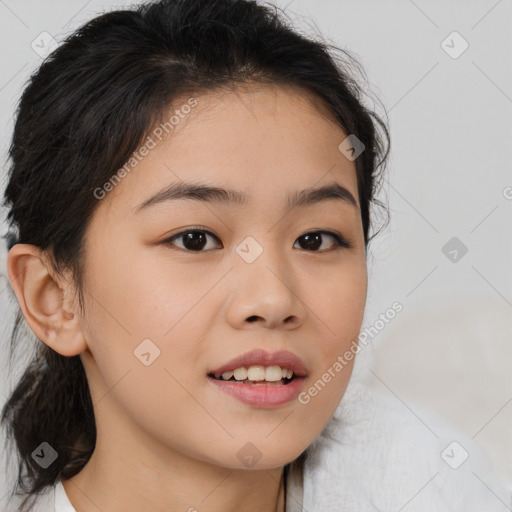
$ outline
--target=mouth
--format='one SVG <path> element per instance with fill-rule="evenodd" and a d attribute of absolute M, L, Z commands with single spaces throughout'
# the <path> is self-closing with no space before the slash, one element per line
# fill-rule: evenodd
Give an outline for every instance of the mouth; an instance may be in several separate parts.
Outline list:
<path fill-rule="evenodd" d="M 281 351 L 270 353 L 260 349 L 256 349 L 245 353 L 232 359 L 219 367 L 210 371 L 207 375 L 216 380 L 233 382 L 245 384 L 287 385 L 299 377 L 306 377 L 308 372 L 304 363 L 298 356 L 288 351 Z"/>
<path fill-rule="evenodd" d="M 294 354 L 288 351 L 269 353 L 263 350 L 253 350 L 235 358 L 221 366 L 207 373 L 208 380 L 215 388 L 248 405 L 258 408 L 271 408 L 285 406 L 294 402 L 304 385 L 308 372 L 302 360 Z"/>

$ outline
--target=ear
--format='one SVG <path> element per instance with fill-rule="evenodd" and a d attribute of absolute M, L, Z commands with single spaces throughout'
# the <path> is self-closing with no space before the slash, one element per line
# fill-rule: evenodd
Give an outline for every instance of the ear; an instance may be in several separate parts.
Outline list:
<path fill-rule="evenodd" d="M 57 275 L 47 254 L 37 246 L 28 244 L 15 244 L 10 250 L 7 257 L 7 268 L 8 276 L 26 321 L 38 338 L 54 350 L 64 356 L 72 356 L 77 355 L 88 349 L 87 344 L 82 332 L 80 318 L 77 308 L 71 303 L 71 299 L 74 295 L 74 288 L 69 277 L 61 277 Z"/>

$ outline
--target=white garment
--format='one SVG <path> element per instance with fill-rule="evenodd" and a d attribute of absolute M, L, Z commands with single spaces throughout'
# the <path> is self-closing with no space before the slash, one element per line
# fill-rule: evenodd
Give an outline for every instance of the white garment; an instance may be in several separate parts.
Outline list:
<path fill-rule="evenodd" d="M 397 512 L 504 512 L 512 509 L 512 489 L 493 473 L 489 459 L 474 442 L 426 411 L 414 406 L 376 392 L 352 378 L 343 398 L 330 422 L 308 449 L 303 468 L 303 492 L 297 481 L 288 488 L 287 512 Z M 60 482 L 39 498 L 33 512 L 76 512 L 66 495 L 64 488 Z"/>
<path fill-rule="evenodd" d="M 60 480 L 56 485 L 48 488 L 40 495 L 37 498 L 31 511 L 34 512 L 77 512 L 75 508 L 72 505 Z M 17 508 L 23 499 L 12 498 L 9 502 L 7 512 L 17 512 Z"/>
<path fill-rule="evenodd" d="M 330 421 L 317 439 L 310 445 L 304 468 L 304 510 L 308 512 L 319 511 L 358 512 L 502 512 L 512 509 L 512 487 L 499 479 L 494 473 L 488 456 L 469 438 L 447 424 L 444 420 L 413 404 L 406 404 L 398 398 L 378 393 L 357 380 L 351 379 L 344 396 Z"/>
<path fill-rule="evenodd" d="M 54 508 L 55 512 L 76 512 L 76 510 L 71 504 L 64 488 L 61 482 L 58 482 L 55 488 L 55 499 Z"/>

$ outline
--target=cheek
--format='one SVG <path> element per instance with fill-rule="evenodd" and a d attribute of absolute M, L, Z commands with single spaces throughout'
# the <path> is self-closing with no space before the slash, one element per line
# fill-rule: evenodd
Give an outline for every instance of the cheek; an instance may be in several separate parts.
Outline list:
<path fill-rule="evenodd" d="M 167 338 L 183 323 L 208 294 L 209 290 L 214 286 L 217 276 L 204 272 L 203 276 L 198 277 L 197 267 L 188 269 L 165 258 L 155 258 L 153 253 L 159 251 L 157 247 L 151 250 L 136 250 L 125 248 L 130 257 L 116 246 L 104 254 L 101 264 L 91 264 L 87 278 L 92 308 L 95 325 L 101 324 L 102 328 L 117 336 L 129 337 L 131 343 L 148 338 L 156 340 Z"/>
<path fill-rule="evenodd" d="M 208 328 L 212 310 L 219 309 L 223 305 L 217 296 L 218 291 L 213 288 L 219 276 L 206 274 L 199 279 L 196 272 L 184 272 L 182 267 L 173 264 L 150 265 L 142 251 L 131 251 L 131 259 L 121 258 L 111 246 L 111 253 L 105 252 L 102 265 L 90 265 L 87 280 L 85 336 L 94 359 L 89 366 L 99 395 L 116 386 L 120 378 L 124 379 L 119 386 L 119 398 L 124 404 L 124 408 L 135 413 L 138 407 L 147 408 L 143 403 L 148 402 L 147 412 L 158 410 L 166 417 L 165 404 L 174 407 L 191 398 L 183 391 L 197 385 L 197 366 L 193 365 L 201 360 L 201 354 L 204 349 L 203 342 L 208 340 Z"/>
<path fill-rule="evenodd" d="M 328 278 L 323 277 L 305 296 L 310 307 L 313 326 L 312 335 L 316 342 L 311 354 L 315 369 L 311 374 L 298 400 L 300 404 L 299 412 L 302 416 L 304 429 L 311 434 L 318 435 L 323 427 L 329 420 L 343 396 L 351 376 L 357 349 L 357 343 L 363 319 L 366 300 L 367 282 L 366 263 L 360 260 L 354 260 L 353 264 L 338 267 L 336 272 L 331 272 Z"/>
<path fill-rule="evenodd" d="M 333 356 L 344 350 L 359 334 L 364 314 L 367 290 L 367 276 L 366 265 L 364 261 L 354 259 L 346 264 L 333 269 L 329 274 L 317 280 L 317 284 L 302 292 L 311 306 L 311 313 L 320 335 L 319 352 L 324 360 L 324 364 L 328 362 L 333 362 Z M 310 280 L 310 285 L 314 283 Z"/>
<path fill-rule="evenodd" d="M 195 446 L 202 427 L 213 431 L 219 430 L 219 426 L 192 397 L 198 394 L 198 373 L 194 363 L 200 360 L 202 346 L 200 333 L 194 331 L 197 321 L 193 319 L 202 303 L 198 304 L 198 295 L 191 290 L 186 293 L 175 293 L 180 297 L 179 301 L 166 299 L 168 288 L 161 282 L 156 286 L 147 287 L 146 283 L 132 275 L 121 285 L 122 293 L 117 294 L 109 293 L 110 287 L 106 285 L 101 305 L 89 297 L 86 336 L 90 345 L 92 355 L 84 354 L 83 359 L 95 405 L 95 415 L 103 420 L 108 429 L 124 423 L 138 425 L 142 430 L 165 444 L 193 455 Z M 106 306 L 116 313 L 117 318 L 107 311 Z M 217 432 L 219 439 L 225 432 Z M 186 315 L 191 309 L 194 314 Z M 121 301 L 116 302 L 117 295 Z"/>

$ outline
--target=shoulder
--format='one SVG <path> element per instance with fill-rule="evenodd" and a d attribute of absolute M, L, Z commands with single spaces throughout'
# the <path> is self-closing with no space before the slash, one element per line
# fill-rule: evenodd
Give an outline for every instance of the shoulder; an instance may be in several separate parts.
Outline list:
<path fill-rule="evenodd" d="M 308 449 L 304 469 L 304 506 L 313 510 L 342 508 L 345 512 L 387 510 L 400 510 L 410 504 L 411 510 L 445 512 L 499 512 L 512 506 L 512 490 L 494 474 L 489 459 L 472 440 L 449 425 L 442 419 L 419 407 L 401 402 L 399 398 L 383 395 L 356 381 L 351 381 L 343 398 L 333 417 L 319 436 Z"/>

